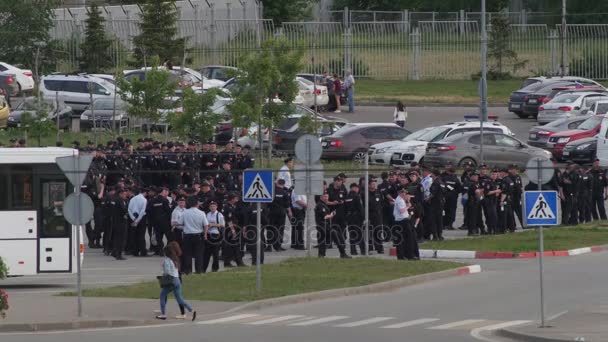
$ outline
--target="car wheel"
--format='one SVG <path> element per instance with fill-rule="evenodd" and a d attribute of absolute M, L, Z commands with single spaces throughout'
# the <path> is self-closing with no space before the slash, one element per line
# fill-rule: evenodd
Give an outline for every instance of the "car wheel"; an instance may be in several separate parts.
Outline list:
<path fill-rule="evenodd" d="M 475 160 L 467 157 L 468 158 L 464 158 L 459 162 L 458 166 L 462 168 L 466 165 L 470 163 L 473 166 L 471 167 L 476 167 L 477 164 Z"/>
<path fill-rule="evenodd" d="M 352 158 L 355 162 L 363 163 L 367 157 L 367 151 L 361 150 L 357 150 L 359 151 L 355 151 Z"/>

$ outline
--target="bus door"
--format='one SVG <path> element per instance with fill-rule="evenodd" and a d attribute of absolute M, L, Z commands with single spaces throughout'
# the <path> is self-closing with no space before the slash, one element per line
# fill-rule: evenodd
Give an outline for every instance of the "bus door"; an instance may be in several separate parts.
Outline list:
<path fill-rule="evenodd" d="M 63 216 L 63 203 L 68 194 L 71 187 L 65 178 L 50 179 L 40 178 L 40 185 L 41 189 L 40 194 L 41 198 L 39 212 L 40 231 L 39 236 L 39 272 L 71 272 L 71 268 L 72 246 L 71 242 L 72 234 L 72 226 L 67 222 Z"/>

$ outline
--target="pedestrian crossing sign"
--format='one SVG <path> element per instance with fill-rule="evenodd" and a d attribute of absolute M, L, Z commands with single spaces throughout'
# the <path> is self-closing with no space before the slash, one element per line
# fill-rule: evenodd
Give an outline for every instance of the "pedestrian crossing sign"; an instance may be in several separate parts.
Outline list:
<path fill-rule="evenodd" d="M 273 201 L 274 193 L 273 172 L 266 170 L 245 170 L 243 176 L 243 202 L 254 202 L 267 203 Z"/>
<path fill-rule="evenodd" d="M 558 225 L 558 197 L 556 191 L 526 191 L 524 195 L 524 210 L 525 226 L 547 226 Z"/>

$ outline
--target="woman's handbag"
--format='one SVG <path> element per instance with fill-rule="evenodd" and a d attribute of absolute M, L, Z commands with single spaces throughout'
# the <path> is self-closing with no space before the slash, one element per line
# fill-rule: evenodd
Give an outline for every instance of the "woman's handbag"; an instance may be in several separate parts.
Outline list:
<path fill-rule="evenodd" d="M 174 277 L 170 275 L 166 274 L 165 275 L 159 276 L 157 276 L 158 281 L 161 288 L 173 288 L 174 286 Z"/>

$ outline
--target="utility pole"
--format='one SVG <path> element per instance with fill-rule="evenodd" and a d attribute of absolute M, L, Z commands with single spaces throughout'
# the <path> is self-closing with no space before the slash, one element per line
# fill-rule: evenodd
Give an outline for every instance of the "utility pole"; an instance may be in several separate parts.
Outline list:
<path fill-rule="evenodd" d="M 481 79 L 479 85 L 480 107 L 480 163 L 484 164 L 483 135 L 484 122 L 487 120 L 487 36 L 486 13 L 486 0 L 481 0 Z"/>
<path fill-rule="evenodd" d="M 562 0 L 562 12 L 561 35 L 561 77 L 566 76 L 567 72 L 566 71 L 566 31 L 567 33 L 566 24 L 567 24 L 566 17 L 566 4 L 567 0 Z"/>

